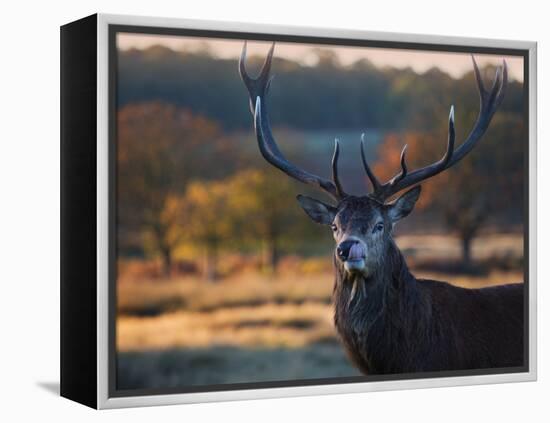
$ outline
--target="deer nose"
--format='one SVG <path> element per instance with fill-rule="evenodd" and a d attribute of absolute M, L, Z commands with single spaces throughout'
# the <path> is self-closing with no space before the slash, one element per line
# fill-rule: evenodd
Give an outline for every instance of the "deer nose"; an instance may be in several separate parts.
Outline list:
<path fill-rule="evenodd" d="M 359 242 L 355 240 L 347 240 L 342 242 L 337 246 L 337 247 L 336 251 L 339 258 L 344 261 L 347 260 L 350 251 L 353 246 Z"/>

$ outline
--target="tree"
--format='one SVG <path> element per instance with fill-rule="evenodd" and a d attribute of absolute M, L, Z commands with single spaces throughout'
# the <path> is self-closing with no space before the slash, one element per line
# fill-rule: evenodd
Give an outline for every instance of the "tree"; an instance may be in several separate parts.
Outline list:
<path fill-rule="evenodd" d="M 262 253 L 262 266 L 266 272 L 275 272 L 283 249 L 292 249 L 304 243 L 315 243 L 318 239 L 317 233 L 297 204 L 295 197 L 297 190 L 294 182 L 277 170 L 268 169 L 246 169 L 226 178 L 213 181 L 198 180 L 190 183 L 182 201 L 184 205 L 181 210 L 180 230 L 186 243 L 204 254 L 204 275 L 209 280 L 215 280 L 217 276 L 217 265 L 219 254 L 223 249 L 234 248 L 245 250 L 250 248 L 256 252 L 260 246 Z"/>
<path fill-rule="evenodd" d="M 223 143 L 218 126 L 214 122 L 170 105 L 155 102 L 127 105 L 118 112 L 117 171 L 117 215 L 119 234 L 124 235 L 119 238 L 119 252 L 130 248 L 135 249 L 137 240 L 145 239 L 153 254 L 159 254 L 162 259 L 164 274 L 170 274 L 173 253 L 176 243 L 172 235 L 178 212 L 174 210 L 180 207 L 175 198 L 183 193 L 189 180 L 209 167 L 209 160 L 215 160 L 224 154 Z M 208 172 L 211 178 L 221 173 L 217 167 Z"/>
<path fill-rule="evenodd" d="M 184 238 L 184 233 L 181 226 L 181 216 L 184 211 L 184 200 L 179 196 L 170 194 L 165 197 L 163 205 L 160 209 L 159 215 L 155 217 L 150 215 L 147 219 L 147 229 L 143 231 L 142 236 L 143 244 L 145 250 L 153 255 L 157 253 L 161 255 L 163 266 L 163 274 L 168 277 L 172 267 L 174 250 L 180 245 Z"/>
<path fill-rule="evenodd" d="M 232 211 L 229 205 L 230 194 L 226 183 L 220 181 L 202 182 L 197 181 L 189 184 L 184 199 L 185 206 L 182 214 L 181 229 L 185 234 L 185 238 L 191 245 L 204 251 L 204 274 L 207 280 L 214 281 L 217 277 L 217 263 L 219 251 L 222 246 L 232 235 L 234 224 Z"/>
<path fill-rule="evenodd" d="M 276 271 L 283 241 L 288 240 L 289 236 L 296 237 L 302 214 L 295 199 L 296 193 L 295 185 L 288 177 L 277 170 L 272 169 L 262 170 L 251 169 L 240 172 L 232 177 L 228 184 L 230 195 L 230 208 L 233 212 L 235 226 L 241 239 L 246 238 L 249 242 L 256 243 L 261 240 L 263 255 L 263 268 L 270 273 Z"/>
<path fill-rule="evenodd" d="M 524 160 L 523 141 L 526 136 L 523 119 L 511 114 L 497 113 L 484 137 L 470 154 L 455 166 L 423 183 L 423 192 L 419 202 L 419 207 L 443 216 L 444 223 L 460 237 L 462 249 L 462 261 L 466 268 L 471 266 L 471 246 L 473 240 L 483 225 L 490 221 L 507 227 L 510 222 L 522 221 L 521 207 L 523 196 L 523 170 Z M 445 135 L 440 130 L 439 133 L 408 133 L 403 135 L 389 134 L 379 148 L 379 159 L 373 170 L 382 178 L 389 178 L 399 170 L 399 158 L 401 149 L 404 144 L 408 144 L 407 159 L 410 170 L 438 160 L 443 155 L 445 146 Z M 457 135 L 458 140 L 465 139 L 464 128 L 471 128 L 472 116 L 460 116 L 456 126 L 462 128 Z"/>

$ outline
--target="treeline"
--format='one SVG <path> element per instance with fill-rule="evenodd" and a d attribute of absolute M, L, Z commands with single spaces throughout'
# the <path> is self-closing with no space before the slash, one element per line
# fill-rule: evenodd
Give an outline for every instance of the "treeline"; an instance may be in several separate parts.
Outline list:
<path fill-rule="evenodd" d="M 329 231 L 312 224 L 295 201 L 296 193 L 304 193 L 323 198 L 322 194 L 295 182 L 265 162 L 257 150 L 253 136 L 232 138 L 224 133 L 215 122 L 171 105 L 160 103 L 143 103 L 125 106 L 118 114 L 117 178 L 118 190 L 118 248 L 120 256 L 161 257 L 165 274 L 169 273 L 180 250 L 185 257 L 202 261 L 205 275 L 210 279 L 215 279 L 219 253 L 229 251 L 247 254 L 262 251 L 264 269 L 275 270 L 280 255 L 322 253 L 328 251 L 332 244 Z M 508 232 L 523 221 L 524 145 L 526 134 L 523 119 L 513 114 L 499 113 L 494 118 L 491 127 L 474 151 L 454 167 L 422 184 L 423 192 L 415 213 L 402 224 L 418 231 L 442 224 L 462 241 L 464 266 L 470 266 L 472 241 L 487 223 L 497 227 Z M 399 158 L 403 145 L 408 144 L 408 164 L 414 169 L 436 161 L 443 155 L 446 133 L 410 132 L 387 132 L 376 149 L 375 159 L 370 162 L 379 178 L 387 181 L 400 169 Z M 369 186 L 356 154 L 341 166 L 348 180 L 356 180 L 363 194 L 367 194 Z M 296 147 L 291 159 L 312 168 L 308 161 L 309 151 L 301 139 L 294 138 Z M 470 119 L 466 116 L 456 121 L 463 128 L 470 128 Z M 431 223 L 417 220 L 419 216 L 430 219 Z M 323 167 L 325 175 L 329 169 L 328 160 Z M 352 168 L 346 164 L 353 163 L 359 167 Z M 283 140 L 294 139 L 283 134 Z M 289 152 L 286 143 L 281 148 Z"/>
<path fill-rule="evenodd" d="M 317 66 L 303 66 L 295 62 L 275 57 L 272 71 L 275 77 L 270 96 L 271 116 L 274 125 L 291 127 L 304 130 L 334 128 L 362 129 L 369 128 L 420 130 L 431 130 L 446 114 L 450 105 L 455 104 L 459 110 L 477 110 L 478 99 L 472 71 L 457 81 L 436 67 L 421 75 L 409 69 L 378 68 L 366 59 L 344 67 L 327 51 L 319 50 Z M 246 92 L 238 75 L 236 59 L 219 59 L 206 52 L 180 52 L 156 45 L 144 50 L 121 51 L 119 55 L 118 98 L 120 106 L 138 102 L 159 101 L 190 109 L 195 113 L 216 121 L 226 130 L 249 128 L 251 123 Z M 501 110 L 520 115 L 523 109 L 522 83 L 511 80 Z M 249 61 L 251 70 L 259 68 L 264 57 L 251 57 Z M 486 69 L 488 75 L 493 75 L 493 69 Z"/>
<path fill-rule="evenodd" d="M 310 222 L 294 200 L 297 193 L 309 193 L 307 188 L 292 181 L 266 163 L 259 153 L 253 131 L 246 90 L 239 79 L 236 60 L 219 60 L 205 53 L 180 53 L 161 47 L 120 53 L 117 156 L 118 218 L 117 235 L 118 253 L 123 256 L 160 257 L 167 274 L 178 257 L 204 258 L 205 274 L 215 279 L 217 258 L 223 250 L 246 254 L 262 250 L 264 267 L 274 270 L 281 255 L 288 253 L 316 253 L 328 251 L 332 245 L 330 234 Z M 319 52 L 319 64 L 314 67 L 306 67 L 287 60 L 275 59 L 273 72 L 276 76 L 270 102 L 273 127 L 281 149 L 290 160 L 310 171 L 329 178 L 332 138 L 342 136 L 341 177 L 348 192 L 365 195 L 369 186 L 359 158 L 359 132 L 370 128 L 367 154 L 380 178 L 391 178 L 399 169 L 399 155 L 404 144 L 408 144 L 408 158 L 411 169 L 436 161 L 445 151 L 449 105 L 456 104 L 457 144 L 465 139 L 477 116 L 479 100 L 472 72 L 457 80 L 435 68 L 420 76 L 411 70 L 379 69 L 364 60 L 343 68 L 330 54 Z M 457 166 L 425 183 L 418 211 L 400 226 L 424 229 L 431 224 L 444 225 L 462 240 L 464 263 L 470 262 L 472 240 L 489 224 L 505 231 L 522 223 L 526 128 L 523 115 L 522 84 L 511 80 L 503 103 L 486 134 L 474 151 Z M 262 58 L 251 57 L 249 66 L 259 68 Z M 495 69 L 488 68 L 484 72 L 492 77 Z M 379 129 L 378 136 L 373 136 L 373 129 Z"/>

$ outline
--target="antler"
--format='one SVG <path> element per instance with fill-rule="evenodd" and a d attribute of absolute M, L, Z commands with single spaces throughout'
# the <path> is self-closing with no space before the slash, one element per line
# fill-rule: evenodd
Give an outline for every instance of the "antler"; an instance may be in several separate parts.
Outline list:
<path fill-rule="evenodd" d="M 454 105 L 450 108 L 447 149 L 445 155 L 437 162 L 409 173 L 406 164 L 406 144 L 401 153 L 401 172 L 385 183 L 381 184 L 370 168 L 365 157 L 364 148 L 365 138 L 364 133 L 361 137 L 361 156 L 366 173 L 373 186 L 373 192 L 369 195 L 383 202 L 396 193 L 431 177 L 451 167 L 467 155 L 474 147 L 486 131 L 494 114 L 502 101 L 506 90 L 508 74 L 506 63 L 503 59 L 503 66 L 497 68 L 492 88 L 488 91 L 484 86 L 480 72 L 474 57 L 472 55 L 473 66 L 480 98 L 480 110 L 474 126 L 466 140 L 455 150 Z"/>
<path fill-rule="evenodd" d="M 245 40 L 239 63 L 240 76 L 248 90 L 250 99 L 250 110 L 254 117 L 255 130 L 259 148 L 262 155 L 268 162 L 291 177 L 303 183 L 314 186 L 319 187 L 338 201 L 342 199 L 347 195 L 343 190 L 338 177 L 337 165 L 339 154 L 339 143 L 336 138 L 332 162 L 332 172 L 333 182 L 299 168 L 287 160 L 280 150 L 273 136 L 267 111 L 266 99 L 273 76 L 269 77 L 275 43 L 273 43 L 257 78 L 253 78 L 248 75 L 245 65 L 247 44 Z"/>
<path fill-rule="evenodd" d="M 480 98 L 480 110 L 473 128 L 465 141 L 455 151 L 454 105 L 450 108 L 447 147 L 445 155 L 438 161 L 425 167 L 409 172 L 406 162 L 407 145 L 403 148 L 400 159 L 401 171 L 387 182 L 382 184 L 371 170 L 366 159 L 364 145 L 366 141 L 364 133 L 361 137 L 361 157 L 367 175 L 373 186 L 371 196 L 383 202 L 401 190 L 434 176 L 451 167 L 467 155 L 475 146 L 487 129 L 504 96 L 508 78 L 507 65 L 504 60 L 502 67 L 497 68 L 493 84 L 489 91 L 485 88 L 475 59 L 472 55 L 473 66 Z M 306 184 L 319 187 L 338 201 L 348 196 L 343 190 L 338 177 L 337 165 L 339 154 L 339 143 L 336 138 L 332 162 L 332 172 L 333 182 L 299 168 L 286 159 L 276 143 L 271 130 L 266 103 L 266 99 L 272 79 L 269 75 L 274 51 L 274 43 L 271 47 L 260 72 L 258 78 L 251 78 L 248 74 L 245 67 L 247 45 L 245 40 L 239 64 L 239 73 L 248 90 L 250 99 L 250 108 L 254 118 L 255 130 L 260 152 L 267 161 L 291 177 Z"/>

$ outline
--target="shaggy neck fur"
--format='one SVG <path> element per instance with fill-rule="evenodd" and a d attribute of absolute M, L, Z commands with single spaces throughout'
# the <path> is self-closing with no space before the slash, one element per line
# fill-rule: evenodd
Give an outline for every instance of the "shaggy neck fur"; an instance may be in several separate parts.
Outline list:
<path fill-rule="evenodd" d="M 433 335 L 430 303 L 424 299 L 415 277 L 411 274 L 401 253 L 393 241 L 390 240 L 388 249 L 381 264 L 376 272 L 368 278 L 361 276 L 352 277 L 343 268 L 342 264 L 335 258 L 336 277 L 333 295 L 335 307 L 335 325 L 349 356 L 363 373 L 388 373 L 401 372 L 411 369 L 418 370 L 416 364 Z"/>

